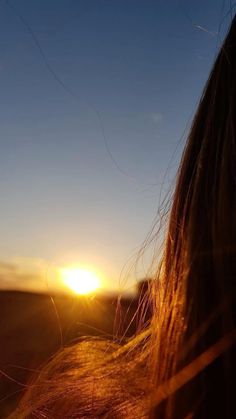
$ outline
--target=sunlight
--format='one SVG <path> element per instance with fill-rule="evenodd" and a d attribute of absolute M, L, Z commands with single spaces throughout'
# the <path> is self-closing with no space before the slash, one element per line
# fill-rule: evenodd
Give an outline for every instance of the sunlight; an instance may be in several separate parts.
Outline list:
<path fill-rule="evenodd" d="M 96 290 L 101 287 L 101 282 L 96 273 L 87 269 L 81 268 L 64 268 L 59 270 L 63 281 L 66 286 L 75 293 L 81 295 L 85 295 L 90 293 Z"/>

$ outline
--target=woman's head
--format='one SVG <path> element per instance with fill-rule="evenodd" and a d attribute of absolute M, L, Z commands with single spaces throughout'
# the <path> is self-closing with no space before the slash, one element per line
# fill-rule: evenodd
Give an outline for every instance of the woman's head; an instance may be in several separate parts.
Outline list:
<path fill-rule="evenodd" d="M 236 18 L 234 18 L 231 27 L 214 65 L 206 85 L 195 116 L 181 162 L 169 222 L 169 226 L 160 278 L 161 290 L 157 297 L 156 308 L 162 305 L 162 309 L 157 310 L 153 322 L 153 328 L 157 330 L 155 360 L 156 358 L 156 380 L 157 386 L 175 374 L 185 365 L 233 329 L 236 322 L 234 306 L 236 294 Z M 195 388 L 195 392 L 206 392 L 205 396 L 198 394 L 198 397 L 206 398 L 215 373 L 207 374 L 208 369 Z M 222 357 L 223 365 L 220 378 L 222 382 L 222 394 L 229 376 L 227 369 L 232 362 L 232 352 L 227 351 Z"/>
<path fill-rule="evenodd" d="M 153 394 L 153 416 L 157 418 L 183 419 L 188 417 L 203 418 L 217 417 L 232 418 L 236 417 L 233 389 L 236 385 L 236 368 L 232 344 L 235 333 L 236 317 L 234 308 L 236 293 L 236 17 L 231 27 L 214 65 L 197 110 L 183 155 L 179 170 L 170 217 L 164 252 L 156 283 L 153 288 L 155 310 L 150 328 L 147 335 L 135 339 L 120 350 L 110 345 L 111 356 L 104 356 L 104 344 L 95 344 L 86 348 L 86 344 L 60 354 L 49 364 L 26 396 L 20 409 L 24 418 L 24 412 L 44 412 L 46 418 L 54 417 L 60 405 L 65 418 L 69 411 L 70 417 L 124 417 L 131 418 L 135 416 L 146 418 L 150 415 L 145 411 L 141 417 L 147 399 Z M 75 360 L 82 359 L 86 350 L 85 362 L 77 365 Z M 193 416 L 187 416 L 193 411 Z"/>

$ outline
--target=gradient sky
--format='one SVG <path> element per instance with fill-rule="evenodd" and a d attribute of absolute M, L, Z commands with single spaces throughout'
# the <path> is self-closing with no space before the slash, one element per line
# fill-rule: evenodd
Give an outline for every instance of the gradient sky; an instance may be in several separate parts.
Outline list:
<path fill-rule="evenodd" d="M 0 2 L 0 81 L 1 85 L 0 140 L 0 184 L 1 206 L 0 231 L 0 251 L 2 286 L 30 283 L 30 273 L 35 270 L 35 277 L 43 275 L 50 266 L 73 264 L 90 265 L 102 273 L 111 288 L 117 286 L 120 273 L 130 256 L 138 250 L 150 229 L 158 208 L 161 186 L 165 192 L 171 186 L 184 143 L 182 136 L 189 125 L 216 53 L 230 20 L 230 15 L 225 19 L 218 35 L 220 22 L 230 7 L 230 2 L 219 0 L 196 1 L 106 0 L 10 0 Z M 128 284 L 134 279 L 131 273 Z"/>

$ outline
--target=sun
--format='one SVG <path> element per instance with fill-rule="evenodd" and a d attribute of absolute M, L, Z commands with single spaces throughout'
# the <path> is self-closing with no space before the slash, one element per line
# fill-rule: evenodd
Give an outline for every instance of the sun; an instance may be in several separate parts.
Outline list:
<path fill-rule="evenodd" d="M 63 268 L 59 270 L 64 284 L 72 291 L 77 294 L 81 295 L 85 295 L 93 292 L 101 287 L 100 280 L 96 273 L 90 270 L 83 268 Z"/>

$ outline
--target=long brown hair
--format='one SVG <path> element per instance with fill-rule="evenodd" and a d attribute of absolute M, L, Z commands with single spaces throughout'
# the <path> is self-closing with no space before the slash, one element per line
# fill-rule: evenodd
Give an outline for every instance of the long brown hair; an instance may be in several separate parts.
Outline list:
<path fill-rule="evenodd" d="M 153 286 L 154 312 L 151 327 L 120 349 L 112 343 L 93 340 L 78 344 L 59 353 L 43 370 L 38 379 L 30 388 L 18 409 L 12 416 L 17 419 L 27 417 L 66 418 L 146 418 L 150 417 L 161 418 L 236 418 L 236 406 L 233 393 L 236 386 L 236 369 L 234 351 L 235 332 L 236 260 L 236 19 L 235 17 L 214 65 L 197 110 L 183 155 L 178 174 L 163 257 Z"/>
<path fill-rule="evenodd" d="M 235 17 L 210 74 L 196 113 L 180 165 L 170 218 L 165 250 L 156 298 L 156 308 L 153 323 L 156 334 L 154 345 L 155 377 L 157 387 L 172 377 L 198 356 L 231 332 L 231 341 L 235 338 L 233 331 L 235 327 L 236 267 L 236 17 Z M 233 390 L 236 384 L 235 362 L 232 350 L 225 350 L 221 357 L 199 375 L 198 379 L 189 383 L 185 390 L 169 398 L 167 405 L 161 410 L 165 412 L 165 417 L 183 417 L 195 404 L 199 417 L 236 417 Z"/>

